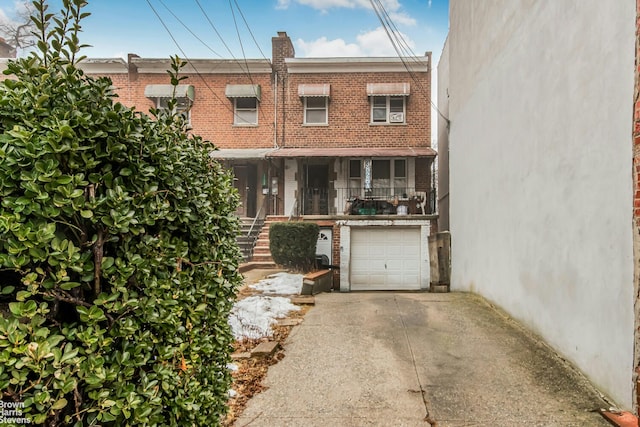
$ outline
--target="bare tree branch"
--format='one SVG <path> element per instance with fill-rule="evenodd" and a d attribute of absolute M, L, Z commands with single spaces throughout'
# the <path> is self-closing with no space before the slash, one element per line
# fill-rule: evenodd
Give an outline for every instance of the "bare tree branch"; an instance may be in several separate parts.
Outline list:
<path fill-rule="evenodd" d="M 33 33 L 35 29 L 35 25 L 31 19 L 31 17 L 35 10 L 31 2 L 27 0 L 23 0 L 15 9 L 13 17 L 7 17 L 8 20 L 0 21 L 0 37 L 4 38 L 6 43 L 16 49 L 24 49 L 32 46 L 36 44 L 36 38 Z"/>

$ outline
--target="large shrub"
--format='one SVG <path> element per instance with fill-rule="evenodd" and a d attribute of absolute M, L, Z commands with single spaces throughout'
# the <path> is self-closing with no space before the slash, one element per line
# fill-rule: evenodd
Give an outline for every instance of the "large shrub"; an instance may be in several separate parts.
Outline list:
<path fill-rule="evenodd" d="M 317 241 L 319 233 L 319 227 L 317 224 L 308 222 L 277 222 L 271 224 L 269 229 L 270 251 L 275 263 L 295 270 L 304 271 L 308 271 L 314 266 Z"/>
<path fill-rule="evenodd" d="M 34 1 L 38 16 L 33 17 L 40 33 L 37 54 L 9 63 L 7 73 L 14 76 L 0 83 L 0 316 L 0 390 L 4 401 L 19 402 L 24 417 L 37 424 L 55 425 L 208 426 L 218 424 L 226 406 L 230 375 L 227 368 L 232 337 L 227 319 L 240 278 L 237 268 L 240 256 L 235 240 L 238 224 L 234 213 L 238 200 L 230 175 L 208 156 L 211 146 L 197 136 L 186 135 L 182 117 L 155 110 L 151 118 L 115 102 L 109 79 L 86 77 L 76 66 L 79 49 L 78 34 L 86 0 L 66 0 L 60 16 L 49 14 L 44 0 Z M 176 86 L 181 79 L 177 74 L 183 64 L 175 57 L 170 81 Z"/>

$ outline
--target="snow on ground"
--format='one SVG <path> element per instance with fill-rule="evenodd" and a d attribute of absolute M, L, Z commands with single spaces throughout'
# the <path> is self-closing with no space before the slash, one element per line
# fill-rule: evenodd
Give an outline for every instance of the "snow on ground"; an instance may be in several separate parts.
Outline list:
<path fill-rule="evenodd" d="M 273 332 L 271 326 L 278 321 L 275 319 L 286 317 L 289 312 L 300 310 L 300 307 L 292 304 L 289 298 L 257 295 L 240 300 L 234 304 L 229 317 L 229 323 L 231 327 L 235 338 L 238 340 L 245 338 L 255 339 L 271 336 Z"/>
<path fill-rule="evenodd" d="M 280 272 L 272 275 L 265 279 L 261 280 L 257 283 L 249 286 L 252 288 L 267 294 L 290 295 L 296 295 L 301 293 L 303 281 L 303 274 L 293 274 L 284 272 Z"/>
<path fill-rule="evenodd" d="M 292 304 L 289 298 L 277 296 L 255 295 L 237 301 L 231 311 L 229 321 L 235 340 L 250 339 L 257 339 L 271 336 L 273 332 L 271 326 L 276 323 L 277 319 L 286 317 L 290 311 L 299 311 L 300 307 Z M 249 286 L 266 294 L 275 294 L 284 295 L 300 293 L 302 286 L 302 274 L 278 273 Z"/>

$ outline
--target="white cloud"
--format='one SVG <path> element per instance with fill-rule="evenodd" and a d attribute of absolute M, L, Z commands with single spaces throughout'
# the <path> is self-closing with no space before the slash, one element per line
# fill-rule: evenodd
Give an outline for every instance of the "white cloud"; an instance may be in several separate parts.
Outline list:
<path fill-rule="evenodd" d="M 14 3 L 14 8 L 17 14 L 18 13 L 23 13 L 28 12 L 30 13 L 34 9 L 30 1 L 16 0 Z"/>
<path fill-rule="evenodd" d="M 371 8 L 369 0 L 278 0 L 278 6 L 289 5 L 292 1 L 301 5 L 308 6 L 316 10 L 325 11 L 332 8 L 347 8 L 351 9 L 358 8 Z"/>
<path fill-rule="evenodd" d="M 1 7 L 0 10 L 0 23 L 6 23 L 11 22 L 11 21 L 4 10 Z"/>
<path fill-rule="evenodd" d="M 292 2 L 318 10 L 322 12 L 326 12 L 330 9 L 337 8 L 341 8 L 354 9 L 359 8 L 372 10 L 372 6 L 370 0 L 278 0 L 276 9 L 286 9 L 290 6 Z M 381 0 L 382 5 L 391 18 L 396 24 L 409 25 L 415 25 L 417 21 L 402 10 L 402 6 L 399 0 Z"/>
<path fill-rule="evenodd" d="M 337 39 L 329 40 L 325 37 L 320 37 L 322 38 L 307 42 L 302 39 L 298 39 L 296 42 L 296 50 L 300 51 L 304 57 L 334 57 L 357 56 L 364 56 L 364 55 L 359 46 L 353 43 L 347 43 L 342 39 Z"/>
<path fill-rule="evenodd" d="M 342 57 L 351 56 L 355 57 L 362 56 L 397 56 L 397 53 L 392 44 L 386 32 L 381 26 L 372 31 L 362 33 L 357 36 L 355 43 L 349 43 L 341 38 L 330 40 L 326 37 L 322 37 L 312 41 L 306 41 L 300 38 L 296 42 L 296 50 L 304 57 Z M 415 47 L 415 43 L 402 33 L 398 33 L 406 45 L 402 43 L 401 52 L 404 56 L 410 53 L 405 51 L 407 45 L 412 51 Z"/>
<path fill-rule="evenodd" d="M 403 12 L 392 12 L 394 13 L 389 13 L 389 15 L 392 21 L 396 24 L 409 26 L 413 26 L 416 25 L 416 21 L 414 18 Z"/>

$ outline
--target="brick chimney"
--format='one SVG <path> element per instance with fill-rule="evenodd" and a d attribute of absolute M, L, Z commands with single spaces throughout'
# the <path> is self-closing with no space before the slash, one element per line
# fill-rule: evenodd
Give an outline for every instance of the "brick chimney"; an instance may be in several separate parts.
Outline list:
<path fill-rule="evenodd" d="M 291 40 L 284 31 L 279 31 L 277 37 L 272 37 L 272 62 L 274 70 L 279 74 L 283 75 L 286 71 L 285 58 L 291 58 L 295 57 L 295 51 Z"/>

